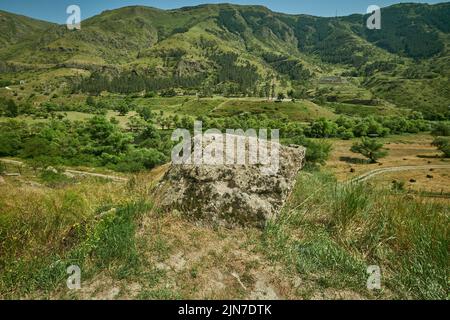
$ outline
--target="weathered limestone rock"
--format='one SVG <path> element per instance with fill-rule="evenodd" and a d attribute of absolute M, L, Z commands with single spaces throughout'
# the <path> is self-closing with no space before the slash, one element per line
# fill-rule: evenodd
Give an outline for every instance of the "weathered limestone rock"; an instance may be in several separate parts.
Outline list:
<path fill-rule="evenodd" d="M 265 165 L 257 164 L 248 164 L 248 157 L 243 165 L 238 164 L 228 165 L 224 164 L 216 165 L 172 164 L 159 186 L 159 190 L 162 198 L 160 202 L 162 208 L 168 211 L 177 210 L 192 220 L 208 224 L 230 227 L 240 226 L 257 227 L 263 227 L 267 221 L 278 214 L 295 183 L 295 179 L 299 171 L 303 167 L 306 149 L 299 146 L 286 147 L 276 143 L 279 153 L 279 163 L 278 170 L 269 174 L 264 174 L 262 169 Z M 270 146 L 275 145 L 271 141 Z"/>

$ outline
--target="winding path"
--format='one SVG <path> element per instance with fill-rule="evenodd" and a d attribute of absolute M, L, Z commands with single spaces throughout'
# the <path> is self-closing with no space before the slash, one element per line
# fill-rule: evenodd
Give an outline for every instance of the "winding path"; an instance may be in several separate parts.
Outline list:
<path fill-rule="evenodd" d="M 129 180 L 126 178 L 116 176 L 101 174 L 96 173 L 92 173 L 84 171 L 72 170 L 66 169 L 65 172 L 68 173 L 76 175 L 85 176 L 87 176 L 101 178 L 118 182 L 125 182 Z"/>
<path fill-rule="evenodd" d="M 96 173 L 93 173 L 84 171 L 65 169 L 65 173 L 73 174 L 74 175 L 87 176 L 101 178 L 118 182 L 127 182 L 128 180 L 127 178 L 115 176 Z M 0 159 L 1 162 L 7 163 L 19 166 L 26 166 L 23 162 L 15 160 L 5 159 Z"/>
<path fill-rule="evenodd" d="M 386 173 L 406 171 L 413 170 L 419 170 L 442 169 L 450 169 L 450 164 L 443 165 L 431 165 L 409 166 L 401 166 L 375 169 L 365 173 L 362 175 L 352 179 L 350 179 L 345 183 L 359 183 L 364 182 L 376 176 Z M 66 169 L 65 168 L 65 172 L 76 175 L 87 176 L 101 178 L 110 180 L 118 182 L 125 182 L 129 179 L 122 177 L 102 174 L 76 170 Z M 26 165 L 21 161 L 6 159 L 0 159 L 1 162 L 8 163 L 20 166 Z"/>
<path fill-rule="evenodd" d="M 378 175 L 386 173 L 405 171 L 414 170 L 418 170 L 441 169 L 449 169 L 450 171 L 450 164 L 446 165 L 431 165 L 409 166 L 402 166 L 386 168 L 383 168 L 372 170 L 358 177 L 348 180 L 347 183 L 357 183 L 364 182 Z"/>

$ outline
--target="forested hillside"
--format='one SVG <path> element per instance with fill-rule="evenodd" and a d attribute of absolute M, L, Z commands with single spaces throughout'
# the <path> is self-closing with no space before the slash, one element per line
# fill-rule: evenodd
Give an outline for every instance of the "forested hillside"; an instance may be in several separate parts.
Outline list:
<path fill-rule="evenodd" d="M 4 84 L 15 84 L 21 80 L 32 81 L 42 92 L 99 94 L 103 91 L 126 93 L 159 92 L 170 89 L 185 94 L 270 97 L 283 92 L 297 98 L 309 98 L 324 102 L 361 103 L 367 105 L 381 105 L 420 110 L 430 119 L 448 118 L 450 97 L 449 66 L 449 36 L 450 2 L 435 5 L 415 4 L 400 4 L 382 9 L 382 30 L 370 30 L 366 28 L 367 15 L 327 18 L 276 13 L 262 6 L 204 5 L 167 11 L 146 7 L 128 7 L 104 12 L 83 22 L 81 31 L 70 31 L 64 26 L 58 26 L 2 12 L 0 18 L 7 23 L 1 23 L 0 82 Z M 365 90 L 365 98 L 345 94 L 338 87 L 324 88 L 321 84 L 330 82 L 347 83 L 355 90 Z"/>

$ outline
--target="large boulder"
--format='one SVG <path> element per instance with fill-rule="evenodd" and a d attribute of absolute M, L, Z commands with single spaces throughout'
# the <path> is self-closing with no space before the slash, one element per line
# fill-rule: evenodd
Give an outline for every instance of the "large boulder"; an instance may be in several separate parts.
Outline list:
<path fill-rule="evenodd" d="M 260 163 L 254 164 L 249 162 L 251 151 L 246 146 L 247 156 L 244 164 L 221 164 L 217 165 L 199 164 L 172 164 L 158 187 L 161 197 L 160 201 L 161 207 L 167 211 L 178 211 L 190 219 L 204 224 L 224 226 L 230 228 L 238 226 L 251 227 L 264 227 L 265 223 L 279 213 L 296 181 L 296 176 L 303 166 L 305 158 L 305 148 L 298 146 L 286 147 L 274 142 L 267 143 L 270 155 L 276 146 L 278 162 L 277 170 L 267 171 L 267 166 Z M 247 142 L 254 138 L 248 138 Z"/>

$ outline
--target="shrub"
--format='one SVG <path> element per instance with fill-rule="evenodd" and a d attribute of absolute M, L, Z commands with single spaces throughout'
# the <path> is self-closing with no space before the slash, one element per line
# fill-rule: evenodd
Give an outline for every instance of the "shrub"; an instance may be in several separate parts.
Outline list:
<path fill-rule="evenodd" d="M 438 150 L 439 150 L 443 152 L 445 157 L 448 158 L 450 158 L 450 138 L 440 137 L 439 137 L 435 139 L 432 144 L 438 148 Z"/>
<path fill-rule="evenodd" d="M 169 89 L 162 91 L 160 95 L 162 96 L 160 97 L 175 97 L 177 95 L 176 91 L 172 88 L 170 89 Z"/>
<path fill-rule="evenodd" d="M 405 186 L 405 182 L 404 181 L 400 181 L 394 180 L 392 183 L 392 189 L 395 191 L 403 191 Z"/>
<path fill-rule="evenodd" d="M 281 101 L 285 99 L 286 97 L 284 93 L 280 92 L 279 94 L 278 92 L 277 99 L 277 100 Z"/>
<path fill-rule="evenodd" d="M 141 171 L 147 169 L 151 169 L 158 165 L 162 164 L 166 159 L 164 155 L 158 151 L 154 149 L 134 149 L 127 153 L 119 162 L 115 167 L 117 170 L 125 172 L 136 172 Z"/>
<path fill-rule="evenodd" d="M 118 111 L 120 116 L 124 116 L 128 114 L 131 110 L 130 106 L 124 101 L 122 101 L 117 107 L 117 111 Z"/>
<path fill-rule="evenodd" d="M 88 96 L 86 99 L 86 104 L 91 107 L 95 107 L 96 105 L 95 99 L 91 96 Z"/>
<path fill-rule="evenodd" d="M 17 132 L 9 131 L 5 132 L 4 130 L 0 131 L 0 156 L 13 156 L 17 155 L 20 149 L 22 144 L 20 136 Z"/>
<path fill-rule="evenodd" d="M 6 108 L 5 112 L 7 117 L 9 117 L 13 118 L 18 116 L 19 112 L 18 107 L 14 101 L 15 100 L 9 99 L 6 104 Z"/>
<path fill-rule="evenodd" d="M 344 130 L 339 133 L 339 137 L 344 140 L 349 140 L 355 137 L 354 136 L 354 135 L 352 131 L 347 129 L 348 130 Z"/>
<path fill-rule="evenodd" d="M 330 120 L 326 119 L 320 119 L 313 122 L 310 127 L 305 130 L 306 135 L 313 138 L 326 138 L 335 137 L 337 133 L 338 128 L 336 123 Z"/>
<path fill-rule="evenodd" d="M 317 140 L 307 139 L 304 137 L 299 137 L 289 140 L 294 144 L 301 145 L 306 148 L 306 161 L 309 166 L 314 167 L 320 164 L 321 165 L 325 164 L 329 157 L 332 150 L 332 144 L 324 140 Z"/>
<path fill-rule="evenodd" d="M 356 143 L 351 147 L 351 151 L 355 153 L 359 153 L 369 159 L 372 163 L 376 163 L 378 159 L 385 157 L 388 153 L 387 151 L 382 149 L 383 147 L 383 143 L 377 141 L 377 140 L 364 137 L 363 137 L 361 142 L 360 143 Z"/>
<path fill-rule="evenodd" d="M 40 137 L 33 137 L 31 138 L 26 140 L 23 146 L 23 151 L 22 149 L 21 156 L 24 158 L 36 158 L 40 156 L 51 156 L 56 150 L 52 147 L 47 139 Z"/>
<path fill-rule="evenodd" d="M 439 122 L 439 123 L 435 125 L 432 131 L 432 135 L 437 136 L 450 136 L 450 122 Z"/>
<path fill-rule="evenodd" d="M 53 187 L 58 187 L 63 186 L 71 182 L 73 180 L 72 179 L 59 172 L 55 172 L 50 170 L 43 170 L 39 176 L 42 181 L 48 186 Z"/>
<path fill-rule="evenodd" d="M 148 92 L 146 92 L 144 96 L 146 98 L 154 98 L 156 95 L 156 93 L 152 91 Z"/>

